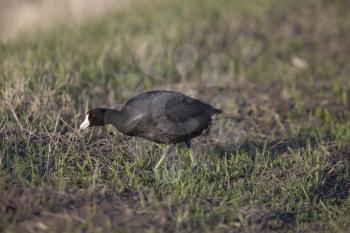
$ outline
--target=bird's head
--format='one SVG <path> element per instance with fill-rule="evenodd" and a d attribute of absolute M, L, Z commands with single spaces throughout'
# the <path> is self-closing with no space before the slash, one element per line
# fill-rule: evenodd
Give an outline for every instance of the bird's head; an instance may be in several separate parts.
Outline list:
<path fill-rule="evenodd" d="M 85 120 L 82 122 L 79 129 L 85 129 L 89 127 L 96 126 L 101 126 L 105 125 L 105 117 L 106 109 L 100 108 L 95 108 L 97 109 L 92 109 L 87 112 Z"/>

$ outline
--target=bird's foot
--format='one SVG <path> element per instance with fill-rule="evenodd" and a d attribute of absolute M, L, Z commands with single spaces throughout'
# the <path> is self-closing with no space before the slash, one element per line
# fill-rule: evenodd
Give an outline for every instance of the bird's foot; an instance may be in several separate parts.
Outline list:
<path fill-rule="evenodd" d="M 198 162 L 194 162 L 193 164 L 192 162 L 192 171 L 197 172 L 199 172 L 201 168 L 200 164 Z"/>

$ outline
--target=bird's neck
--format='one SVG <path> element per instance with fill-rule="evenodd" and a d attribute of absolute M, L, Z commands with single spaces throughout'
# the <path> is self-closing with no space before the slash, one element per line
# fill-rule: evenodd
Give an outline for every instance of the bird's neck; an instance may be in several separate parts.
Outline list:
<path fill-rule="evenodd" d="M 106 124 L 111 124 L 115 126 L 119 131 L 123 132 L 124 127 L 122 126 L 125 126 L 125 121 L 126 123 L 127 117 L 121 111 L 112 109 L 107 109 L 105 113 L 104 122 Z"/>

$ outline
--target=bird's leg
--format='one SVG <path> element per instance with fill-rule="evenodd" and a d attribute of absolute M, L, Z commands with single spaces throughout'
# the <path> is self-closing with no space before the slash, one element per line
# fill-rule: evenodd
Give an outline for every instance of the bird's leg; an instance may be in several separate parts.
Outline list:
<path fill-rule="evenodd" d="M 173 146 L 171 145 L 169 145 L 164 149 L 163 154 L 159 161 L 157 163 L 153 170 L 155 171 L 153 172 L 156 172 L 162 164 L 163 163 L 165 158 L 169 155 Z"/>
<path fill-rule="evenodd" d="M 189 151 L 189 153 L 191 160 L 192 167 L 196 168 L 198 167 L 198 163 L 195 156 L 194 152 L 191 145 L 191 141 L 190 140 L 186 140 L 188 141 L 185 141 L 187 147 Z"/>

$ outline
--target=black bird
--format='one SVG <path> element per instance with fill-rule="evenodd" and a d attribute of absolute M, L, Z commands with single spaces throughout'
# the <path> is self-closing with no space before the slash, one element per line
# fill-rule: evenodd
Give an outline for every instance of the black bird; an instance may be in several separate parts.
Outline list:
<path fill-rule="evenodd" d="M 201 134 L 211 123 L 215 115 L 222 113 L 222 110 L 213 108 L 212 106 L 201 101 L 190 97 L 178 92 L 163 90 L 156 90 L 142 93 L 129 99 L 124 103 L 123 107 L 119 110 L 99 108 L 89 110 L 84 121 L 80 126 L 80 130 L 88 127 L 97 126 L 102 126 L 108 124 L 112 124 L 121 132 L 126 135 L 144 138 L 154 142 L 168 145 L 162 157 L 153 170 L 157 170 L 166 156 L 170 151 L 170 146 L 178 143 L 185 142 L 188 148 L 191 149 L 191 139 Z M 193 164 L 195 161 L 192 150 L 190 150 L 191 159 Z"/>

